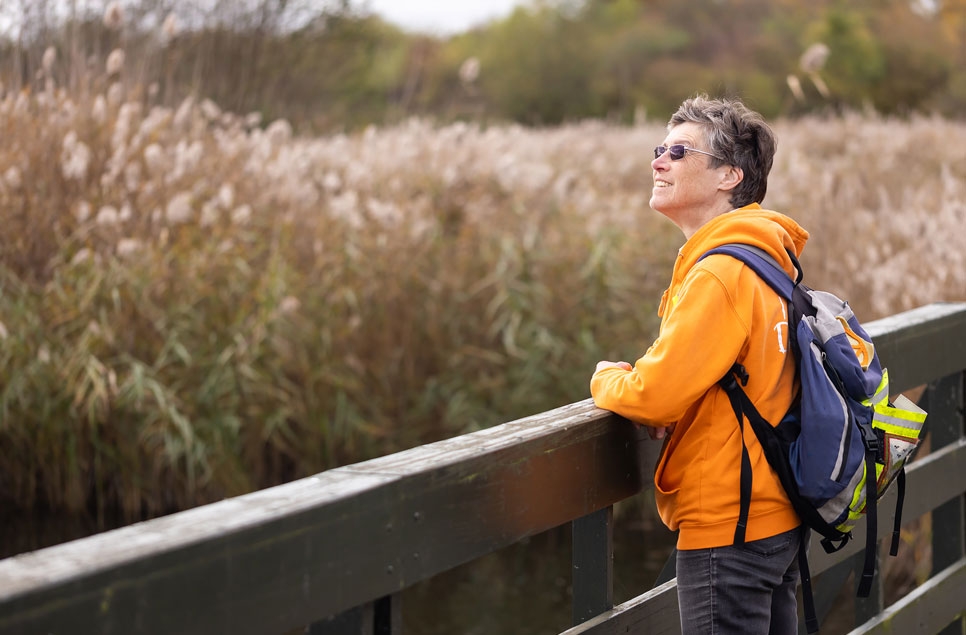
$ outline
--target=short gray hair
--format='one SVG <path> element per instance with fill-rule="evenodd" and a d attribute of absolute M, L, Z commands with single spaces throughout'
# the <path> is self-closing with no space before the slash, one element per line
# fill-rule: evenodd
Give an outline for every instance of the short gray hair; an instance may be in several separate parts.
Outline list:
<path fill-rule="evenodd" d="M 684 101 L 668 122 L 668 130 L 687 121 L 699 124 L 704 128 L 710 152 L 724 159 L 710 158 L 712 167 L 723 165 L 734 165 L 743 171 L 743 179 L 732 191 L 730 202 L 736 209 L 754 202 L 761 203 L 765 197 L 768 177 L 777 147 L 777 141 L 773 132 L 760 114 L 748 108 L 738 99 L 711 99 L 704 95 L 698 95 Z"/>

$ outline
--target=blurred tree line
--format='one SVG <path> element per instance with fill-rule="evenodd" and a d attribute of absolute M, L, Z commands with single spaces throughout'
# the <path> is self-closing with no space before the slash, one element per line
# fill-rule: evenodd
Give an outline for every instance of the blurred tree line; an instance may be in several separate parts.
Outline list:
<path fill-rule="evenodd" d="M 78 8 L 78 0 L 1 0 L 0 5 L 0 80 L 8 91 L 35 86 L 44 76 L 44 52 L 53 47 L 59 61 L 45 71 L 58 85 L 91 86 L 102 80 L 103 61 L 113 48 L 124 48 L 127 60 L 121 81 L 143 88 L 158 100 L 173 105 L 189 95 L 209 99 L 235 113 L 261 112 L 266 121 L 284 116 L 303 132 L 316 133 L 390 123 L 413 115 L 546 125 L 590 117 L 629 122 L 640 116 L 664 119 L 682 99 L 696 92 L 738 95 L 768 116 L 794 115 L 821 109 L 873 109 L 885 113 L 934 112 L 953 117 L 966 112 L 966 0 L 532 0 L 505 18 L 453 36 L 442 37 L 406 32 L 370 13 L 364 0 L 135 0 L 123 3 L 123 26 L 109 25 L 104 13 Z"/>

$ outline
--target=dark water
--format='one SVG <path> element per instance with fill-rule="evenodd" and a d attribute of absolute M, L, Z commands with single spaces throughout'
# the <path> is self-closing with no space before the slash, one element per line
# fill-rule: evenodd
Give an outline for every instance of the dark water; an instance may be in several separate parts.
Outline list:
<path fill-rule="evenodd" d="M 572 610 L 571 533 L 569 524 L 536 536 L 435 577 L 402 593 L 403 632 L 407 635 L 554 635 L 570 627 Z M 615 518 L 614 543 L 614 602 L 619 604 L 651 589 L 673 548 L 675 536 L 647 515 L 634 514 Z"/>
<path fill-rule="evenodd" d="M 414 586 L 402 593 L 403 632 L 407 635 L 556 635 L 572 626 L 571 553 L 571 533 L 569 523 L 469 563 Z M 619 604 L 638 596 L 652 588 L 673 549 L 676 537 L 662 525 L 653 509 L 653 501 L 642 495 L 643 500 L 632 513 L 622 516 L 616 513 L 614 535 L 614 604 Z M 821 621 L 821 632 L 831 635 L 847 633 L 855 626 L 854 580 L 849 579 L 839 591 Z"/>

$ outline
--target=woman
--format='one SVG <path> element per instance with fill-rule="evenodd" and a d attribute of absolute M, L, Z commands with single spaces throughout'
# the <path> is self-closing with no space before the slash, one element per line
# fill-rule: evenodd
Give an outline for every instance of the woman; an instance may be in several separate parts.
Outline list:
<path fill-rule="evenodd" d="M 736 100 L 716 100 L 701 96 L 686 100 L 669 120 L 667 137 L 654 151 L 651 207 L 673 221 L 686 236 L 659 308 L 660 335 L 635 363 L 600 361 L 590 382 L 595 404 L 648 427 L 652 438 L 666 438 L 655 476 L 656 505 L 664 523 L 678 533 L 677 584 L 683 634 L 732 633 L 796 633 L 797 625 L 798 548 L 802 537 L 800 522 L 774 472 L 770 468 L 754 434 L 742 435 L 730 402 L 718 383 L 737 361 L 748 370 L 749 380 L 744 389 L 766 420 L 778 422 L 789 409 L 797 390 L 794 359 L 788 346 L 787 305 L 753 270 L 728 255 L 701 256 L 714 247 L 738 242 L 765 250 L 792 275 L 796 274 L 788 250 L 799 256 L 809 234 L 787 216 L 761 208 L 776 147 L 775 136 L 762 117 Z M 742 443 L 746 446 L 752 467 L 752 493 L 746 526 L 738 528 Z"/>

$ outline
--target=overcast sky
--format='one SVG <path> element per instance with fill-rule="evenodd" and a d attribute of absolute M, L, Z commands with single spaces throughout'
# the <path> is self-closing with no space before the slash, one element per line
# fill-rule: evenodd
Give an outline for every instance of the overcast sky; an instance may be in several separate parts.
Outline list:
<path fill-rule="evenodd" d="M 435 35 L 449 35 L 467 30 L 482 23 L 509 15 L 516 6 L 526 4 L 527 0 L 358 0 L 356 5 L 366 6 L 375 13 L 407 30 L 424 32 Z M 7 0 L 0 0 L 0 32 L 5 32 L 16 21 L 10 21 L 20 12 L 13 6 L 7 7 L 8 11 L 3 10 Z M 92 6 L 106 6 L 109 0 L 78 0 L 77 6 L 81 8 Z M 54 0 L 51 6 L 58 7 L 58 0 Z"/>
<path fill-rule="evenodd" d="M 509 15 L 515 6 L 523 4 L 524 0 L 366 0 L 369 8 L 383 17 L 388 21 L 393 22 L 408 30 L 420 31 L 441 35 L 448 35 L 465 30 L 484 22 Z"/>

